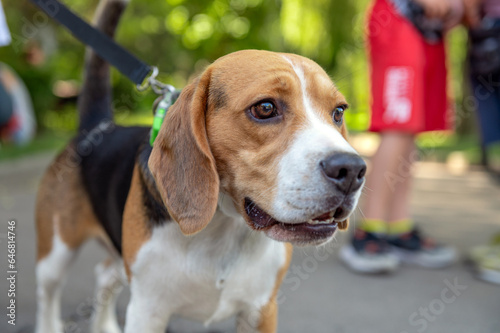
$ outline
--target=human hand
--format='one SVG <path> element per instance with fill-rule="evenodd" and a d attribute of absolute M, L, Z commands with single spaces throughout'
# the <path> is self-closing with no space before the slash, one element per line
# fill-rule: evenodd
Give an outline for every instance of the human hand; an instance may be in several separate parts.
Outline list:
<path fill-rule="evenodd" d="M 445 19 L 450 13 L 452 9 L 452 3 L 448 0 L 412 0 L 419 4 L 424 8 L 425 14 L 428 18 Z"/>
<path fill-rule="evenodd" d="M 470 27 L 475 27 L 479 25 L 481 20 L 481 5 L 483 1 L 484 0 L 463 0 L 463 2 L 465 9 L 465 13 L 464 20 L 466 25 Z"/>
<path fill-rule="evenodd" d="M 449 13 L 447 17 L 443 20 L 444 22 L 444 30 L 448 30 L 458 25 L 463 21 L 464 17 L 464 5 L 463 0 L 449 0 L 451 5 L 451 8 Z"/>

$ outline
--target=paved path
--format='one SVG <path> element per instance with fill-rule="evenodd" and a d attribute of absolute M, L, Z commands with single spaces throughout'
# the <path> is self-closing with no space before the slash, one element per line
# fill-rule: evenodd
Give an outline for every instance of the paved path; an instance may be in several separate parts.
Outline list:
<path fill-rule="evenodd" d="M 461 264 L 440 270 L 429 270 L 406 266 L 392 276 L 362 276 L 353 274 L 340 264 L 335 252 L 345 239 L 345 234 L 337 237 L 338 241 L 332 244 L 332 254 L 314 249 L 295 251 L 292 267 L 282 287 L 279 332 L 342 333 L 409 333 L 418 332 L 441 333 L 500 333 L 500 287 L 475 280 Z M 491 234 L 500 230 L 500 187 L 480 171 L 472 171 L 463 176 L 451 176 L 442 165 L 420 164 L 418 169 L 413 200 L 413 214 L 426 231 L 442 241 L 455 245 L 463 252 L 472 246 L 484 242 Z M 34 242 L 33 210 L 36 187 L 42 173 L 50 158 L 47 154 L 0 165 L 0 235 L 7 231 L 7 220 L 14 217 L 17 221 L 18 252 L 17 299 L 18 308 L 17 325 L 12 327 L 6 323 L 7 290 L 6 275 L 6 239 L 0 237 L 0 313 L 0 333 L 22 332 L 31 333 L 35 315 Z M 93 266 L 105 257 L 95 242 L 85 246 L 71 272 L 63 298 L 63 314 L 69 324 L 75 323 L 71 332 L 86 332 L 88 304 L 93 294 Z M 200 325 L 177 319 L 170 326 L 170 332 L 232 332 L 231 320 L 208 329 Z M 127 291 L 120 297 L 118 310 L 122 321 L 128 296 Z"/>

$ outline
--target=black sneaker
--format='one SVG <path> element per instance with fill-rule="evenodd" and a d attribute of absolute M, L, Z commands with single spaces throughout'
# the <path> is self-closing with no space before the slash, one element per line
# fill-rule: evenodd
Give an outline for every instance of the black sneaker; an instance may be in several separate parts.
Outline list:
<path fill-rule="evenodd" d="M 339 256 L 342 261 L 352 270 L 361 273 L 381 273 L 392 272 L 398 268 L 400 261 L 398 257 L 392 253 L 390 247 L 384 238 L 380 237 L 375 234 L 364 231 L 360 229 L 355 229 L 354 235 L 350 243 L 341 248 Z"/>
<path fill-rule="evenodd" d="M 422 236 L 418 229 L 413 229 L 412 231 L 401 235 L 397 237 L 388 237 L 387 241 L 392 249 L 393 253 L 397 255 L 399 259 L 403 262 L 430 268 L 439 268 L 448 266 L 457 261 L 458 257 L 457 250 L 453 247 L 437 244 L 433 239 Z"/>

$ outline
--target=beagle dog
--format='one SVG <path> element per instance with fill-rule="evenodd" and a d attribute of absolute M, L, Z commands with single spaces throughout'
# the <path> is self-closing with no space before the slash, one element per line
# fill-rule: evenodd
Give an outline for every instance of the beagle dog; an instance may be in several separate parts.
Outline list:
<path fill-rule="evenodd" d="M 97 238 L 110 253 L 110 258 L 96 267 L 97 291 L 92 333 L 120 333 L 114 311 L 115 302 L 122 285 L 128 282 L 132 296 L 126 312 L 125 333 L 164 333 L 170 317 L 176 315 L 208 324 L 236 314 L 238 333 L 249 332 L 271 333 L 277 330 L 277 292 L 291 260 L 292 246 L 321 245 L 331 240 L 337 229 L 345 229 L 350 215 L 356 207 L 365 178 L 366 165 L 346 140 L 346 128 L 342 117 L 348 103 L 321 67 L 314 62 L 298 55 L 248 50 L 230 54 L 217 60 L 183 90 L 175 104 L 170 108 L 153 147 L 149 145 L 149 127 L 120 127 L 112 122 L 111 97 L 108 65 L 92 52 L 88 53 L 84 83 L 78 105 L 80 122 L 78 134 L 50 165 L 40 184 L 36 210 L 36 221 L 38 242 L 37 279 L 37 333 L 61 333 L 63 329 L 60 319 L 60 293 L 67 271 L 82 244 L 90 238 Z M 126 3 L 121 0 L 104 0 L 98 13 L 97 26 L 111 37 Z M 126 279 L 121 277 L 122 266 Z"/>

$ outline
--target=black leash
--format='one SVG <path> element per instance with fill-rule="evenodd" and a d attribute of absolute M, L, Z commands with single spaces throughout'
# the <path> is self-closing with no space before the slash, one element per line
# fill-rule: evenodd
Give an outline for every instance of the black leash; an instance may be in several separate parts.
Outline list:
<path fill-rule="evenodd" d="M 78 39 L 86 45 L 90 46 L 99 56 L 115 67 L 123 74 L 136 84 L 138 90 L 143 91 L 151 87 L 156 94 L 161 95 L 161 100 L 158 107 L 154 111 L 154 119 L 152 129 L 150 135 L 150 143 L 152 147 L 166 114 L 169 108 L 175 101 L 179 95 L 180 91 L 176 90 L 173 86 L 159 82 L 156 78 L 159 72 L 157 67 L 147 65 L 115 42 L 114 40 L 90 25 L 57 0 L 29 0 L 42 10 L 50 17 L 54 19 L 64 26 Z M 151 74 L 144 83 L 144 81 L 150 72 Z"/>
<path fill-rule="evenodd" d="M 57 21 L 64 26 L 78 39 L 86 45 L 90 46 L 97 54 L 119 70 L 123 74 L 136 84 L 138 90 L 142 91 L 150 87 L 158 94 L 164 94 L 168 91 L 175 92 L 175 87 L 164 84 L 156 80 L 158 73 L 158 68 L 148 65 L 137 58 L 106 35 L 93 27 L 76 15 L 63 4 L 57 0 L 30 0 L 49 16 Z M 143 83 L 147 76 L 151 71 L 152 74 L 143 85 Z"/>

